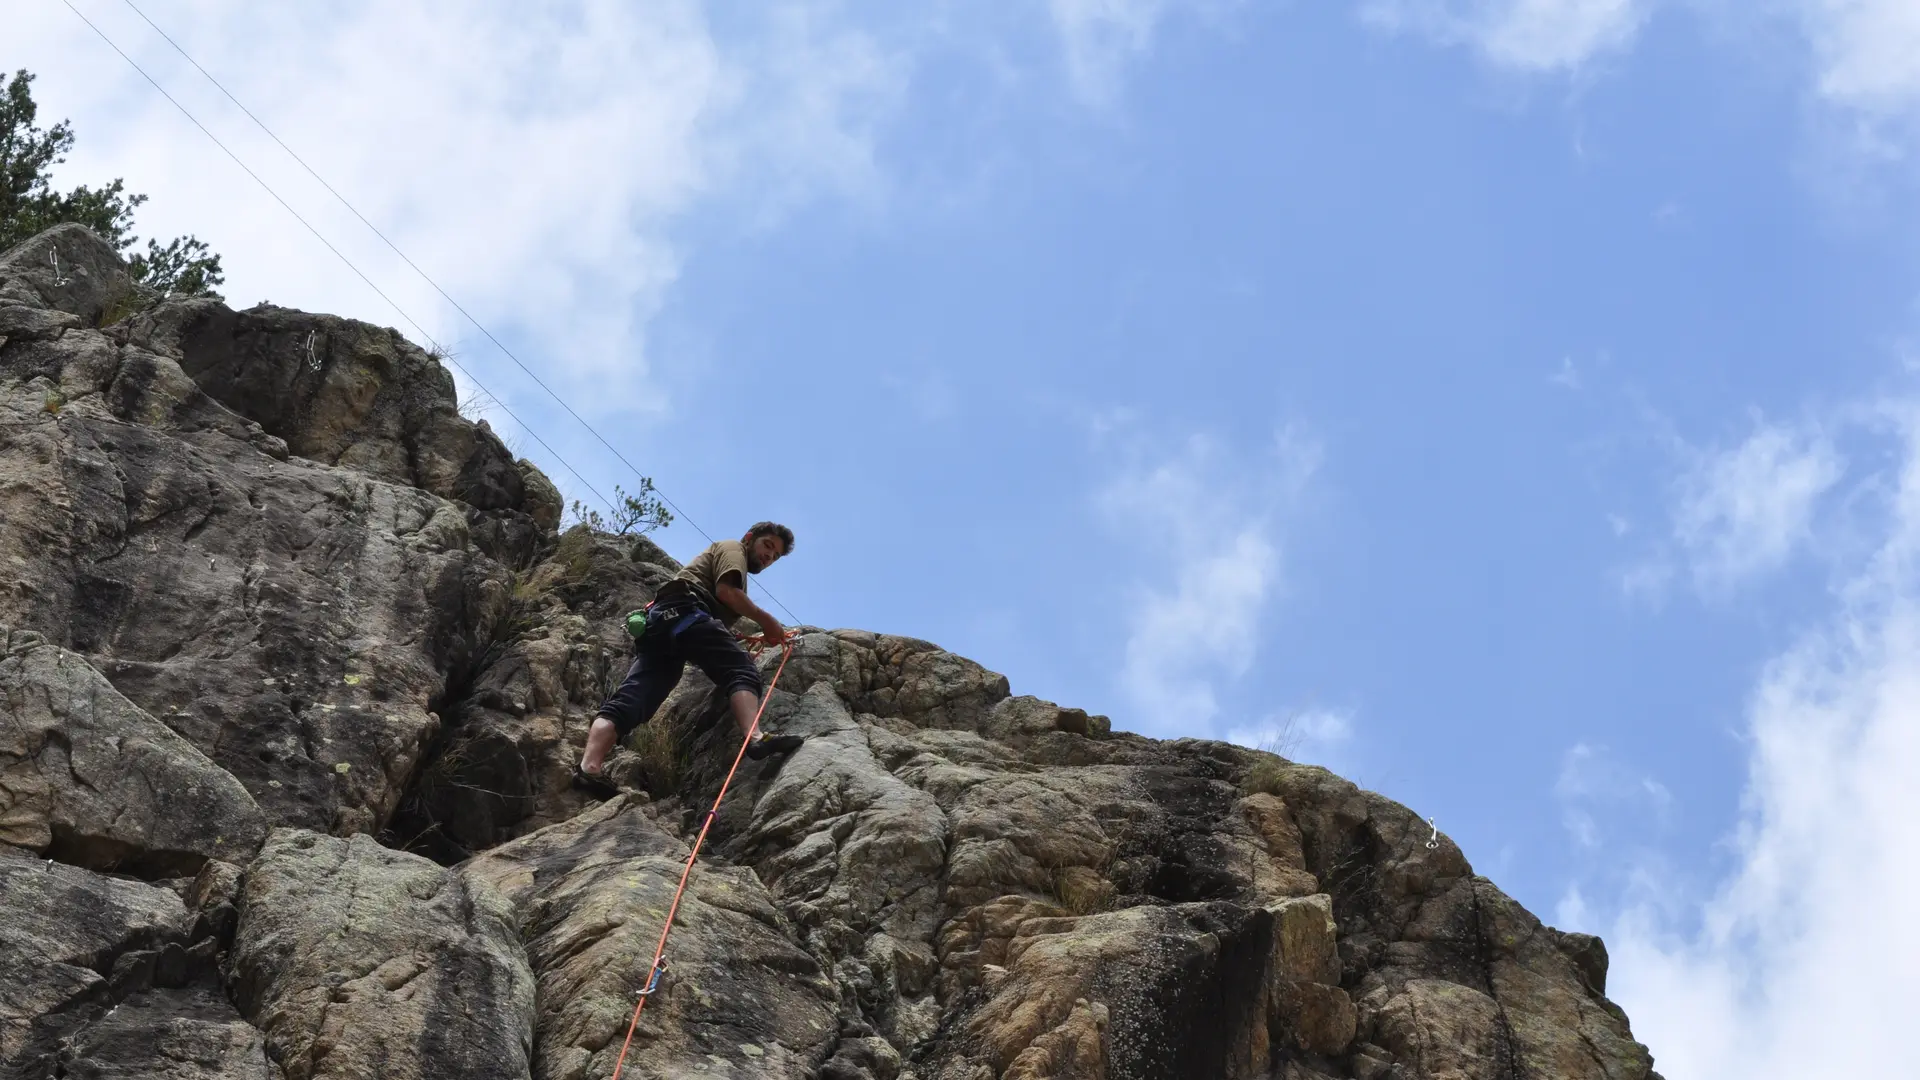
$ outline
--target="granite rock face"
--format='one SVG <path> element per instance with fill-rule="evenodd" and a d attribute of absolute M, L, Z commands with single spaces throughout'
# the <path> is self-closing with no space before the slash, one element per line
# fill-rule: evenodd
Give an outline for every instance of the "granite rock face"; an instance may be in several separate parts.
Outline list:
<path fill-rule="evenodd" d="M 83 296 L 67 309 L 0 304 L 0 622 L 86 657 L 120 692 L 241 782 L 271 823 L 345 832 L 378 830 L 392 815 L 420 758 L 442 726 L 442 703 L 485 659 L 509 607 L 513 571 L 481 551 L 476 538 L 502 522 L 533 521 L 532 512 L 451 502 L 389 475 L 325 465 L 290 452 L 286 441 L 207 394 L 180 366 L 184 357 L 145 349 L 137 325 L 206 305 L 189 301 L 100 330 L 85 324 L 99 305 Z M 23 294 L 14 269 L 24 263 L 28 280 L 43 276 L 28 244 L 0 259 L 0 298 Z M 60 244 L 77 262 L 91 234 L 78 229 Z M 290 398 L 319 392 L 295 381 L 282 388 Z M 473 441 L 492 437 L 470 424 Z"/>
<path fill-rule="evenodd" d="M 647 985 L 658 934 L 687 857 L 687 845 L 657 824 L 644 805 L 622 796 L 570 820 L 522 837 L 469 861 L 460 871 L 476 893 L 501 898 L 515 915 L 538 986 L 540 1039 L 533 1076 L 611 1076 L 633 1011 L 635 990 Z M 715 864 L 696 873 L 680 906 L 663 989 L 650 1001 L 627 1061 L 639 1076 L 689 1076 L 716 1069 L 720 1075 L 809 1078 L 836 1043 L 839 1030 L 836 988 L 819 959 L 794 940 L 790 925 L 749 868 Z"/>
<path fill-rule="evenodd" d="M 130 997 L 98 1022 L 72 1039 L 61 1063 L 63 1076 L 81 1080 L 281 1080 L 283 1073 L 268 1060 L 262 1034 L 240 1017 L 217 986 L 204 985 L 182 993 L 148 992 Z"/>
<path fill-rule="evenodd" d="M 259 1032 L 245 1022 L 223 994 L 218 966 L 224 915 L 218 902 L 198 910 L 169 888 L 0 851 L 0 957 L 0 1078 L 26 1080 L 54 1076 L 251 1080 L 279 1076 L 267 1058 Z"/>
<path fill-rule="evenodd" d="M 0 258 L 0 768 L 0 1078 L 608 1077 L 625 1046 L 626 1075 L 911 1080 L 1266 1078 L 1647 1080 L 1652 1063 L 1605 992 L 1605 946 L 1540 925 L 1407 809 L 1318 769 L 1216 742 L 1145 740 L 1083 710 L 1014 693 L 1003 676 L 924 640 L 802 626 L 766 721 L 809 738 L 789 759 L 743 763 L 681 901 L 665 974 L 628 1042 L 628 1028 L 688 854 L 739 745 L 718 694 L 695 672 L 610 765 L 628 792 L 594 803 L 567 783 L 593 711 L 628 662 L 621 613 L 648 600 L 678 565 L 649 540 L 561 529 L 558 490 L 459 411 L 446 370 L 391 330 L 285 309 L 142 299 L 111 250 L 83 229 L 59 228 Z"/>
<path fill-rule="evenodd" d="M 260 811 L 241 784 L 174 732 L 126 700 L 84 658 L 45 643 L 37 634 L 0 629 L 0 709 L 8 721 L 0 730 L 0 841 L 78 865 L 176 874 L 196 872 L 208 858 L 248 855 L 266 832 Z"/>
<path fill-rule="evenodd" d="M 298 830 L 276 831 L 247 870 L 239 898 L 240 916 L 229 959 L 229 989 L 241 1012 L 262 1030 L 269 1052 L 292 1080 L 372 1076 L 506 1078 L 527 1076 L 533 1040 L 534 984 L 509 913 L 491 893 L 476 894 L 461 876 L 422 857 L 384 847 L 363 834 L 344 839 Z"/>

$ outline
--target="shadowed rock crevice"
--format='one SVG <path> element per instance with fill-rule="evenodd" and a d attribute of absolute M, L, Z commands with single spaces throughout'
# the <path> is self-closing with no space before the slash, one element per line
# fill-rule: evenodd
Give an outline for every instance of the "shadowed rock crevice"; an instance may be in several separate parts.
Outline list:
<path fill-rule="evenodd" d="M 497 622 L 496 634 L 469 661 L 450 673 L 442 690 L 429 700 L 429 712 L 441 720 L 403 788 L 396 810 L 379 835 L 382 844 L 423 855 L 442 865 L 453 865 L 498 842 L 500 826 L 523 819 L 531 809 L 532 790 L 527 763 L 514 742 L 494 737 L 483 725 L 490 706 L 511 704 L 477 686 L 483 674 L 509 651 L 512 616 Z"/>
<path fill-rule="evenodd" d="M 1200 931 L 1199 948 L 1167 957 L 1168 963 L 1104 969 L 1094 981 L 1095 1000 L 1109 1003 L 1112 1051 L 1109 1075 L 1115 1080 L 1145 1080 L 1150 1077 L 1199 1080 L 1236 1075 L 1236 1066 L 1253 1066 L 1250 1040 L 1265 1023 L 1263 993 L 1273 925 L 1268 912 L 1224 904 L 1182 907 L 1187 920 Z"/>
<path fill-rule="evenodd" d="M 450 865 L 538 828 L 577 814 L 588 802 L 566 784 L 596 709 L 624 673 L 630 648 L 616 615 L 643 605 L 678 566 L 635 559 L 636 551 L 665 559 L 654 551 L 576 529 L 550 543 L 551 556 L 514 575 L 507 612 L 491 622 L 492 638 L 452 675 L 432 707 L 444 721 L 406 786 L 395 815 L 381 834 L 383 842 Z M 624 755 L 622 772 L 631 773 L 633 755 Z"/>
<path fill-rule="evenodd" d="M 389 329 L 264 305 L 239 313 L 211 300 L 170 301 L 102 328 L 126 308 L 126 269 L 99 239 L 69 227 L 0 255 L 0 886 L 0 1077 L 488 1077 L 581 1080 L 610 1074 L 694 836 L 740 745 L 723 700 L 697 672 L 609 764 L 627 793 L 601 804 L 571 789 L 568 777 L 594 712 L 631 655 L 621 621 L 679 568 L 653 541 L 560 529 L 560 492 L 459 409 L 441 364 Z M 1080 709 L 1014 693 L 1003 675 L 918 638 L 803 626 L 765 722 L 808 738 L 790 758 L 744 763 L 683 897 L 665 975 L 634 1036 L 629 1075 L 907 1080 L 1345 1080 L 1650 1080 L 1651 1061 L 1606 993 L 1604 946 L 1541 926 L 1407 809 L 1326 772 L 1213 741 L 1142 739 Z M 72 280 L 45 272 L 51 243 Z"/>
<path fill-rule="evenodd" d="M 229 924 L 217 913 L 222 903 L 209 874 L 189 888 L 185 899 L 166 889 L 62 865 L 0 854 L 0 895 L 7 903 L 8 919 L 0 927 L 0 952 L 9 958 L 0 968 L 0 1077 L 165 1075 L 160 1068 L 140 1071 L 194 1043 L 193 1057 L 203 1061 L 218 1059 L 238 1069 L 233 1076 L 267 1075 L 245 1070 L 249 1062 L 264 1069 L 265 1060 L 255 1040 L 250 1054 L 246 1027 L 220 993 L 218 957 Z M 180 1034 L 168 1045 L 155 1045 L 158 1032 L 177 1029 L 187 1013 L 208 1030 Z M 215 1027 L 223 1038 L 210 1038 Z"/>

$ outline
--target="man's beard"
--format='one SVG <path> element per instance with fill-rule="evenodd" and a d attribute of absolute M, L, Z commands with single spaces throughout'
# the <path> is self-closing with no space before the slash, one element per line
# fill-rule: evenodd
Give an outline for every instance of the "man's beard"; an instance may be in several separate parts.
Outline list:
<path fill-rule="evenodd" d="M 750 574 L 757 574 L 763 570 L 765 565 L 753 550 L 749 549 L 746 553 L 746 558 L 747 568 Z"/>

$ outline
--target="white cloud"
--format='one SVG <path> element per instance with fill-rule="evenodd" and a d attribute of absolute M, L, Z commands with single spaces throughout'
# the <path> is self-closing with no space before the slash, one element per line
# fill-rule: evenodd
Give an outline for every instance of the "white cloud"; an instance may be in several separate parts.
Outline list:
<path fill-rule="evenodd" d="M 1291 760 L 1320 765 L 1345 774 L 1347 769 L 1334 763 L 1342 760 L 1354 734 L 1354 717 L 1351 711 L 1320 708 L 1309 708 L 1271 717 L 1256 725 L 1233 727 L 1226 732 L 1225 741 L 1278 754 Z"/>
<path fill-rule="evenodd" d="M 1663 554 L 1657 554 L 1638 561 L 1619 572 L 1617 582 L 1623 596 L 1630 601 L 1646 604 L 1657 610 L 1666 600 L 1675 572 L 1673 562 Z"/>
<path fill-rule="evenodd" d="M 1674 801 L 1669 789 L 1650 774 L 1634 768 L 1604 746 L 1581 742 L 1567 749 L 1554 791 L 1561 806 L 1563 825 L 1580 847 L 1597 848 L 1603 841 L 1602 818 L 1616 825 L 1623 816 L 1642 819 L 1635 824 L 1655 830 L 1666 823 Z"/>
<path fill-rule="evenodd" d="M 1920 883 L 1920 834 L 1907 826 L 1920 807 L 1920 615 L 1920 402 L 1899 402 L 1843 413 L 1871 437 L 1895 431 L 1894 476 L 1856 476 L 1850 506 L 1833 507 L 1856 527 L 1873 520 L 1870 542 L 1826 550 L 1839 581 L 1833 612 L 1763 670 L 1748 707 L 1749 773 L 1741 823 L 1728 845 L 1737 866 L 1703 903 L 1656 854 L 1620 850 L 1632 814 L 1668 806 L 1670 795 L 1590 746 L 1570 752 L 1558 787 L 1571 833 L 1627 876 L 1611 927 L 1614 991 L 1668 1076 L 1769 1078 L 1885 1073 L 1898 1020 L 1920 1004 L 1920 939 L 1911 934 L 1908 898 Z M 1705 541 L 1689 552 L 1734 576 L 1776 563 L 1806 535 L 1818 493 L 1838 483 L 1846 467 L 1817 428 L 1763 427 L 1738 448 L 1702 457 L 1688 485 Z M 1602 929 L 1591 895 L 1574 885 L 1559 905 L 1562 924 Z M 1785 491 L 1770 508 L 1759 495 L 1770 487 Z"/>
<path fill-rule="evenodd" d="M 1796 555 L 1809 551 L 1830 569 L 1844 546 L 1854 543 L 1853 496 L 1834 493 L 1848 467 L 1834 440 L 1856 428 L 1868 431 L 1885 424 L 1869 410 L 1850 409 L 1795 424 L 1768 422 L 1756 415 L 1752 432 L 1735 446 L 1703 447 L 1688 441 L 1655 411 L 1645 414 L 1655 439 L 1666 447 L 1676 468 L 1667 490 L 1667 523 L 1639 529 L 1626 516 L 1606 515 L 1616 537 L 1644 536 L 1638 554 L 1614 573 L 1624 598 L 1658 609 L 1676 584 L 1689 584 L 1702 599 L 1719 600 L 1786 568 Z M 1822 509 L 1840 511 L 1822 519 Z"/>
<path fill-rule="evenodd" d="M 1169 5 L 1169 0 L 1049 0 L 1054 23 L 1062 39 L 1068 73 L 1077 94 L 1087 103 L 1108 104 L 1117 96 L 1120 79 L 1126 65 L 1148 50 L 1156 26 Z"/>
<path fill-rule="evenodd" d="M 1911 1063 L 1902 1036 L 1920 1003 L 1920 936 L 1913 931 L 1913 899 L 1920 886 L 1920 646 L 1920 403 L 1901 404 L 1897 476 L 1872 489 L 1885 499 L 1885 532 L 1849 570 L 1831 614 L 1765 667 L 1748 708 L 1749 770 L 1741 823 L 1731 842 L 1738 866 L 1705 903 L 1685 908 L 1669 882 L 1645 883 L 1645 896 L 1612 922 L 1613 994 L 1634 1019 L 1636 1033 L 1654 1050 L 1664 1074 L 1675 1078 L 1769 1080 L 1811 1076 L 1896 1075 Z M 1567 912 L 1591 919 L 1591 906 L 1581 897 Z"/>
<path fill-rule="evenodd" d="M 1584 893 L 1577 884 L 1570 884 L 1556 905 L 1553 923 L 1556 927 L 1583 927 L 1592 925 L 1592 912 Z"/>
<path fill-rule="evenodd" d="M 1270 447 L 1250 452 L 1232 449 L 1202 435 L 1189 438 L 1170 455 L 1154 459 L 1133 447 L 1129 465 L 1097 494 L 1096 505 L 1112 526 L 1136 545 L 1150 570 L 1129 591 L 1122 687 L 1143 715 L 1139 730 L 1206 730 L 1219 710 L 1214 680 L 1242 675 L 1254 656 L 1259 617 L 1281 579 L 1280 533 L 1286 513 L 1318 465 L 1318 449 L 1289 430 L 1281 432 Z"/>
<path fill-rule="evenodd" d="M 1630 48 L 1655 12 L 1674 9 L 1708 19 L 1742 24 L 1787 22 L 1796 25 L 1811 56 L 1810 95 L 1833 110 L 1818 134 L 1821 141 L 1843 152 L 1821 169 L 1848 173 L 1862 160 L 1911 158 L 1914 138 L 1920 136 L 1920 4 L 1912 0 L 1787 0 L 1765 3 L 1682 3 L 1677 0 L 1360 0 L 1359 12 L 1365 23 L 1386 32 L 1416 34 L 1442 45 L 1469 47 L 1498 69 L 1539 74 L 1578 72 L 1603 56 Z M 1685 220 L 1679 207 L 1667 203 L 1655 215 L 1660 224 L 1670 226 Z M 1751 37 L 1745 32 L 1722 35 L 1722 40 L 1739 41 Z"/>
<path fill-rule="evenodd" d="M 1799 170 L 1825 209 L 1839 214 L 1841 219 L 1886 229 L 1888 182 L 1911 182 L 1913 163 L 1920 158 L 1920 5 L 1910 0 L 1799 0 L 1794 4 L 1809 45 L 1810 89 L 1807 158 Z"/>
<path fill-rule="evenodd" d="M 676 231 L 690 211 L 719 198 L 741 202 L 748 218 L 823 193 L 860 194 L 873 188 L 872 131 L 891 111 L 901 77 L 875 41 L 802 2 L 781 3 L 751 22 L 754 37 L 722 41 L 692 0 L 637 4 L 600 0 L 534 5 L 436 0 L 403 6 L 355 0 L 321 8 L 215 0 L 147 4 L 153 18 L 455 297 L 494 331 L 527 342 L 520 356 L 577 402 L 604 409 L 658 403 L 649 375 L 646 328 L 678 277 L 686 250 Z M 119 176 L 153 197 L 139 219 L 147 235 L 197 234 L 225 256 L 229 295 L 238 307 L 265 300 L 410 328 L 60 4 L 8 12 L 10 59 L 34 71 L 44 117 L 72 119 L 80 142 L 63 175 L 69 183 Z M 434 335 L 495 372 L 502 397 L 542 397 L 442 301 L 123 4 L 81 0 L 80 8 Z"/>
<path fill-rule="evenodd" d="M 1367 0 L 1360 6 L 1363 20 L 1387 31 L 1419 33 L 1445 44 L 1470 46 L 1495 65 L 1530 72 L 1576 71 L 1598 56 L 1627 46 L 1647 19 L 1652 6 L 1650 0 Z"/>
<path fill-rule="evenodd" d="M 1710 591 L 1736 585 L 1783 566 L 1796 548 L 1810 539 L 1814 512 L 1819 498 L 1840 480 L 1845 464 L 1826 436 L 1816 428 L 1800 429 L 1762 423 L 1748 439 L 1733 449 L 1702 454 L 1678 482 L 1673 534 L 1699 586 Z"/>
<path fill-rule="evenodd" d="M 1802 0 L 1803 16 L 1819 64 L 1818 89 L 1823 96 L 1839 105 L 1881 113 L 1906 112 L 1920 106 L 1920 5 L 1911 0 Z"/>
<path fill-rule="evenodd" d="M 1048 0 L 1053 22 L 1062 42 L 1068 74 L 1077 95 L 1088 105 L 1109 106 L 1117 99 L 1126 68 L 1150 51 L 1156 31 L 1165 18 L 1179 9 L 1209 11 L 1230 6 L 1235 0 Z"/>

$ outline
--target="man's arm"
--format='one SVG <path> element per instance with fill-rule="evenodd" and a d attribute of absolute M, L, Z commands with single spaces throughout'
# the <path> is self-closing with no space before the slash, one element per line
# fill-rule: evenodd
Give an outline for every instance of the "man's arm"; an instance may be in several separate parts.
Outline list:
<path fill-rule="evenodd" d="M 744 614 L 757 623 L 766 637 L 775 642 L 783 641 L 786 635 L 781 624 L 751 600 L 745 591 L 730 580 L 734 575 L 730 574 L 717 583 L 716 596 L 729 610 Z"/>

